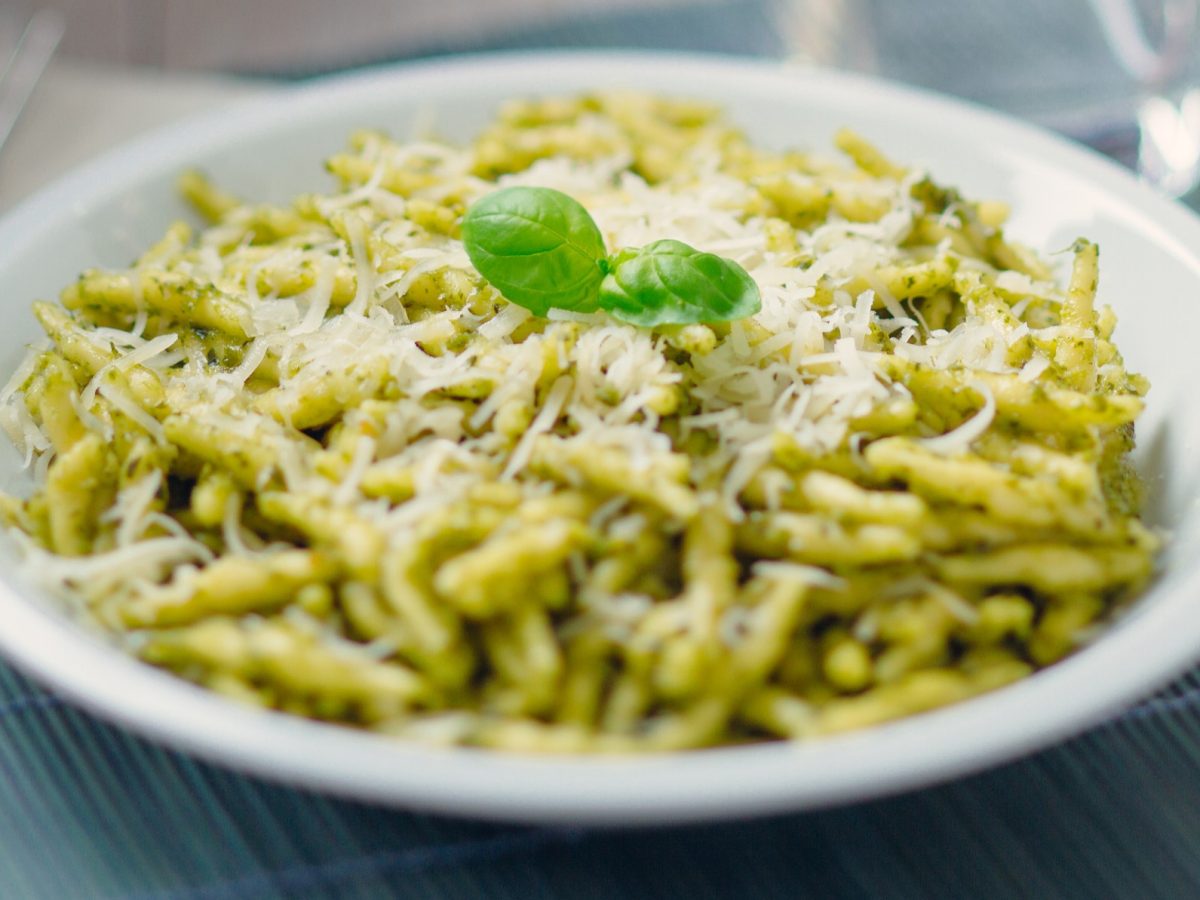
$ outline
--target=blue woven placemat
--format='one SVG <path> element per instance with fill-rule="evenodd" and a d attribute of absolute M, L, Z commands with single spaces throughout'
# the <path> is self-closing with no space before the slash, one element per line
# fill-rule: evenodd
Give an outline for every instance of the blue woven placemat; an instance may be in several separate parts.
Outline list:
<path fill-rule="evenodd" d="M 852 807 L 738 823 L 629 831 L 484 825 L 393 811 L 340 801 L 247 778 L 159 748 L 74 709 L 0 665 L 0 900 L 102 898 L 173 900 L 242 900 L 293 897 L 332 898 L 789 898 L 1184 898 L 1200 896 L 1200 674 L 1193 673 L 1111 723 L 1030 758 L 944 786 Z M 1130 87 L 1109 59 L 1083 0 L 1035 1 L 849 0 L 866 19 L 877 51 L 872 66 L 895 78 L 956 92 L 1021 114 L 1043 116 L 1058 105 L 1126 97 Z M 664 13 L 631 11 L 448 46 L 430 42 L 429 53 L 506 47 L 636 46 L 781 56 L 796 49 L 779 23 L 801 23 L 819 0 L 702 1 Z"/>
<path fill-rule="evenodd" d="M 624 831 L 619 830 L 486 825 L 393 811 L 328 798 L 247 778 L 156 747 L 65 705 L 9 670 L 0 670 L 0 898 L 114 898 L 146 900 L 254 900 L 262 898 L 717 898 L 1187 898 L 1200 892 L 1200 679 L 1196 673 L 1116 721 L 1033 757 L 944 786 L 851 807 L 737 823 Z"/>

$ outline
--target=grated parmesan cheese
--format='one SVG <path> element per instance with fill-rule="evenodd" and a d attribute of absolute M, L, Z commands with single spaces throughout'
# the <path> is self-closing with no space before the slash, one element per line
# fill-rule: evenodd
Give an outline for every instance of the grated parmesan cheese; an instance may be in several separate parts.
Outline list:
<path fill-rule="evenodd" d="M 1137 520 L 1125 469 L 1096 467 L 1123 454 L 1145 383 L 1128 374 L 1109 339 L 1113 322 L 1078 288 L 1069 297 L 1040 263 L 982 223 L 979 206 L 840 138 L 849 161 L 759 150 L 697 109 L 635 98 L 534 102 L 466 148 L 362 132 L 327 166 L 342 188 L 276 208 L 211 199 L 218 221 L 195 234 L 180 225 L 130 269 L 84 274 L 57 308 L 38 308 L 52 342 L 33 348 L 0 393 L 0 424 L 33 469 L 35 498 L 9 505 L 30 578 L 74 600 L 146 658 L 254 701 L 406 736 L 501 745 L 666 749 L 838 729 L 885 708 L 910 676 L 933 664 L 981 691 L 1071 649 L 1042 623 L 1020 648 L 990 633 L 1035 612 L 1008 580 L 1019 569 L 1030 592 L 1091 615 L 1147 573 L 1154 545 Z M 671 237 L 739 262 L 759 286 L 761 310 L 743 320 L 641 329 L 596 312 L 553 309 L 543 318 L 505 300 L 474 271 L 459 236 L 464 211 L 491 191 L 514 185 L 557 187 L 587 207 L 611 252 Z M 1042 439 L 1061 411 L 1074 431 Z M 1089 259 L 1076 249 L 1080 284 Z"/>

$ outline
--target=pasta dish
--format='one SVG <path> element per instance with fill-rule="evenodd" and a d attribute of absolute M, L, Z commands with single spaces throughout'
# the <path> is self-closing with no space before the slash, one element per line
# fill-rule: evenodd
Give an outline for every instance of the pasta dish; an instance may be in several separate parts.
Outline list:
<path fill-rule="evenodd" d="M 137 657 L 243 702 L 401 737 L 527 751 L 658 751 L 827 734 L 881 723 L 997 689 L 1071 653 L 1151 577 L 1158 540 L 1138 519 L 1139 483 L 1127 459 L 1147 382 L 1126 370 L 1112 339 L 1115 316 L 1095 303 L 1099 249 L 1085 239 L 1046 259 L 1004 236 L 1005 205 L 968 199 L 845 130 L 830 154 L 756 147 L 707 105 L 631 94 L 511 101 L 469 146 L 360 132 L 326 165 L 337 186 L 281 206 L 245 202 L 193 171 L 180 184 L 204 225 L 175 224 L 128 269 L 90 271 L 34 312 L 46 333 L 0 394 L 0 421 L 34 470 L 33 494 L 3 502 L 28 575 Z"/>

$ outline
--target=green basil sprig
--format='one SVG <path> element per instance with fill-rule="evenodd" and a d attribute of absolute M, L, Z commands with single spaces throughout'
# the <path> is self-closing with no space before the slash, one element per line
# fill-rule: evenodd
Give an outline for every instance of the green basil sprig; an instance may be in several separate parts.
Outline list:
<path fill-rule="evenodd" d="M 606 254 L 603 237 L 595 222 L 581 204 L 562 192 L 544 188 L 514 187 L 489 194 L 471 206 L 462 225 L 462 239 L 474 267 L 509 300 L 543 317 L 551 306 L 580 312 L 595 310 L 598 288 L 607 271 L 602 264 Z"/>
<path fill-rule="evenodd" d="M 645 327 L 735 320 L 757 313 L 761 304 L 758 286 L 738 263 L 711 253 L 704 253 L 676 240 L 659 240 L 640 248 L 626 248 L 608 256 L 599 228 L 581 204 L 561 191 L 536 187 L 511 187 L 485 196 L 469 208 L 462 225 L 463 242 L 473 265 L 505 298 L 543 317 L 551 307 L 580 312 L 604 310 L 621 321 Z"/>

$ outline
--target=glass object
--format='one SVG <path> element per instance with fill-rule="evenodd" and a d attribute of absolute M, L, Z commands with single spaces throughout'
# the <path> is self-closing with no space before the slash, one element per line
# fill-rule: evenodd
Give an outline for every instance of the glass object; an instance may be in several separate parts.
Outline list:
<path fill-rule="evenodd" d="M 799 61 L 875 74 L 982 103 L 1053 129 L 1093 147 L 1138 170 L 1146 180 L 1175 197 L 1187 194 L 1200 178 L 1200 54 L 1198 0 L 975 0 L 759 0 L 772 10 L 785 52 Z"/>
<path fill-rule="evenodd" d="M 1179 197 L 1192 193 L 1200 182 L 1200 88 L 1192 84 L 1180 90 L 1178 86 L 1197 49 L 1198 0 L 1161 0 L 1151 4 L 1128 0 L 1090 0 L 1111 49 L 1124 71 L 1136 81 L 1141 95 L 1136 112 L 1137 140 L 1136 169 L 1143 179 L 1172 196 Z"/>

